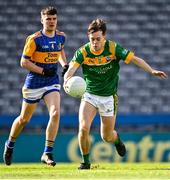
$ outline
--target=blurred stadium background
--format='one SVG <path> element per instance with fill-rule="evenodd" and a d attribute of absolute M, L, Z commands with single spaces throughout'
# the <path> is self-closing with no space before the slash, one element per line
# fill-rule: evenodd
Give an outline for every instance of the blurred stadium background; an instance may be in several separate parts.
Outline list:
<path fill-rule="evenodd" d="M 59 13 L 58 20 L 58 29 L 65 32 L 67 36 L 65 47 L 68 61 L 72 58 L 76 49 L 87 42 L 86 31 L 89 23 L 96 18 L 103 18 L 107 23 L 107 38 L 115 41 L 121 44 L 128 49 L 134 51 L 136 55 L 143 58 L 153 67 L 165 71 L 170 77 L 170 65 L 169 61 L 170 53 L 170 0 L 104 0 L 42 0 L 8 0 L 0 2 L 0 95 L 0 162 L 2 162 L 2 155 L 4 142 L 8 135 L 12 122 L 20 111 L 22 99 L 21 90 L 27 71 L 21 68 L 19 64 L 26 36 L 41 29 L 40 18 L 40 11 L 42 7 L 49 5 L 57 7 Z M 151 76 L 133 65 L 126 65 L 122 63 L 121 65 L 119 89 L 119 109 L 116 125 L 127 145 L 129 152 L 127 158 L 120 160 L 114 153 L 110 153 L 110 146 L 102 144 L 99 135 L 99 117 L 97 116 L 94 122 L 92 129 L 94 133 L 92 149 L 94 155 L 93 160 L 112 161 L 170 161 L 170 155 L 170 83 L 169 79 L 165 80 L 161 80 Z M 62 98 L 61 107 L 61 121 L 59 135 L 56 141 L 56 158 L 60 161 L 79 161 L 80 159 L 76 140 L 78 121 L 78 112 L 80 100 L 67 96 L 62 88 L 61 93 Z M 46 108 L 41 101 L 32 120 L 25 129 L 23 135 L 19 138 L 14 161 L 19 162 L 24 162 L 39 161 L 39 154 L 43 152 L 44 134 L 48 117 Z M 96 152 L 100 152 L 102 157 L 97 157 Z M 30 144 L 30 149 L 26 148 L 28 141 Z M 27 154 L 27 156 L 21 154 L 21 150 Z M 57 157 L 58 153 L 63 154 L 59 157 Z M 135 146 L 137 154 L 133 151 Z M 147 147 L 147 152 L 142 147 Z M 81 76 L 81 70 L 77 73 Z M 61 66 L 58 72 L 61 73 Z M 57 144 L 61 144 L 59 149 Z M 36 147 L 37 153 L 34 152 Z"/>

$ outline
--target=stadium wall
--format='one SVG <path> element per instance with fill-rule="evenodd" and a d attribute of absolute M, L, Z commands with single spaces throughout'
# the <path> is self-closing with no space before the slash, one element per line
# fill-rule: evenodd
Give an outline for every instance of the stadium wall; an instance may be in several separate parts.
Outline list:
<path fill-rule="evenodd" d="M 97 162 L 101 161 L 116 162 L 166 162 L 170 161 L 170 133 L 168 129 L 170 122 L 170 114 L 165 114 L 145 115 L 138 114 L 134 115 L 118 115 L 116 124 L 121 136 L 125 143 L 127 148 L 127 156 L 123 158 L 120 158 L 115 151 L 115 147 L 107 143 L 103 143 L 99 134 L 99 116 L 96 116 L 93 125 L 93 129 L 91 133 L 92 147 L 91 151 L 91 155 L 92 161 Z M 29 124 L 25 128 L 23 133 L 19 137 L 16 143 L 14 154 L 14 162 L 39 162 L 44 147 L 45 133 L 45 129 L 48 119 L 47 114 L 42 116 L 34 116 Z M 81 161 L 81 158 L 78 146 L 77 136 L 78 128 L 78 116 L 75 114 L 71 115 L 61 116 L 59 133 L 57 137 L 55 146 L 54 151 L 55 159 L 59 162 L 77 162 Z M 2 157 L 5 140 L 8 138 L 9 130 L 15 117 L 16 116 L 4 116 L 0 116 L 0 162 L 3 161 Z M 164 125 L 167 129 L 160 130 L 158 125 Z M 132 128 L 126 129 L 121 129 L 122 125 L 124 127 L 132 126 Z M 145 127 L 149 127 L 150 129 L 146 131 Z M 156 128 L 152 129 L 153 126 L 156 126 Z"/>
<path fill-rule="evenodd" d="M 108 143 L 104 143 L 101 139 L 100 135 L 98 133 L 92 134 L 91 139 L 92 143 L 91 150 L 91 160 L 94 162 L 154 162 L 170 162 L 170 133 L 152 133 L 148 134 L 144 133 L 136 133 L 130 132 L 132 133 L 121 133 L 121 136 L 124 141 L 126 145 L 127 150 L 127 154 L 124 158 L 119 157 L 115 151 L 114 145 Z M 45 136 L 41 134 L 37 135 L 29 134 L 22 134 L 18 139 L 16 143 L 15 148 L 13 159 L 13 162 L 24 162 L 28 163 L 35 162 L 40 162 L 40 158 L 43 152 Z M 54 156 L 57 162 L 81 162 L 81 157 L 78 145 L 77 134 L 72 132 L 73 133 L 59 133 L 58 138 L 57 136 L 56 143 L 54 149 Z M 1 142 L 0 149 L 0 162 L 2 162 L 3 146 L 8 135 L 0 135 Z"/>
<path fill-rule="evenodd" d="M 119 126 L 126 125 L 124 126 L 133 125 L 163 125 L 167 126 L 170 125 L 170 114 L 160 113 L 161 114 L 133 114 L 119 115 L 118 113 L 116 123 Z M 69 115 L 65 115 L 61 116 L 60 123 L 60 127 L 69 127 L 76 128 L 78 125 L 78 114 L 67 114 Z M 33 116 L 31 120 L 27 125 L 28 128 L 32 127 L 41 126 L 46 126 L 46 125 L 48 121 L 48 115 L 43 115 L 45 114 L 41 115 L 37 115 Z M 11 115 L 12 116 L 6 115 L 1 115 L 0 118 L 0 130 L 4 127 L 6 128 L 11 127 L 12 123 L 16 117 L 17 116 Z M 97 115 L 94 120 L 93 124 L 94 126 L 98 126 L 99 124 L 99 115 Z"/>

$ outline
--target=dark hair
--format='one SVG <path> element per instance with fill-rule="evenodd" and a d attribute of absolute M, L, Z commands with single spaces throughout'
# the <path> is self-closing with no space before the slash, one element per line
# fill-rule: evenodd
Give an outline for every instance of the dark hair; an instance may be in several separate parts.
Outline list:
<path fill-rule="evenodd" d="M 57 15 L 58 14 L 56 8 L 52 7 L 53 6 L 49 6 L 44 8 L 41 10 L 41 16 L 44 15 Z"/>
<path fill-rule="evenodd" d="M 88 28 L 88 34 L 90 34 L 98 31 L 102 31 L 103 36 L 106 32 L 106 25 L 105 21 L 104 21 L 101 19 L 95 19 L 97 20 L 93 20 L 90 24 Z"/>

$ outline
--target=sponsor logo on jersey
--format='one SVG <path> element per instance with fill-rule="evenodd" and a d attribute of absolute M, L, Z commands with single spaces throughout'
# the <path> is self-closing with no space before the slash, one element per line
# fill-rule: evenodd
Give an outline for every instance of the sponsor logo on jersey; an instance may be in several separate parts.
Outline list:
<path fill-rule="evenodd" d="M 94 59 L 88 59 L 88 63 L 90 64 L 94 64 Z"/>
<path fill-rule="evenodd" d="M 48 53 L 48 55 L 44 60 L 44 62 L 49 63 L 53 62 L 57 62 L 58 60 L 59 55 L 57 54 Z"/>
<path fill-rule="evenodd" d="M 104 74 L 108 72 L 106 71 L 110 71 L 108 70 L 112 69 L 112 65 L 110 64 L 109 66 L 105 67 L 98 67 L 100 66 L 96 67 L 93 67 L 89 68 L 89 70 L 95 72 L 99 74 Z"/>

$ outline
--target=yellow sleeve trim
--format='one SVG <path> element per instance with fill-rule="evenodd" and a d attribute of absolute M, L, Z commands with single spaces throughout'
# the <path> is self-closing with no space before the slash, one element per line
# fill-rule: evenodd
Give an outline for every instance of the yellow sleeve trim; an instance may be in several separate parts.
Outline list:
<path fill-rule="evenodd" d="M 36 49 L 36 45 L 33 37 L 31 36 L 29 36 L 26 40 L 25 47 L 24 45 L 23 55 L 32 57 L 32 56 Z"/>
<path fill-rule="evenodd" d="M 74 61 L 71 61 L 70 64 L 70 66 L 74 67 L 78 67 L 76 68 L 80 67 L 80 64 Z"/>
<path fill-rule="evenodd" d="M 116 44 L 114 42 L 110 41 L 109 42 L 109 49 L 113 56 L 115 56 L 115 48 Z"/>
<path fill-rule="evenodd" d="M 126 57 L 125 62 L 127 64 L 129 64 L 132 59 L 133 59 L 134 55 L 134 53 L 133 52 L 129 52 L 128 56 Z"/>
<path fill-rule="evenodd" d="M 82 54 L 84 59 L 86 58 L 87 54 L 87 53 L 84 46 L 80 49 L 80 50 Z"/>

